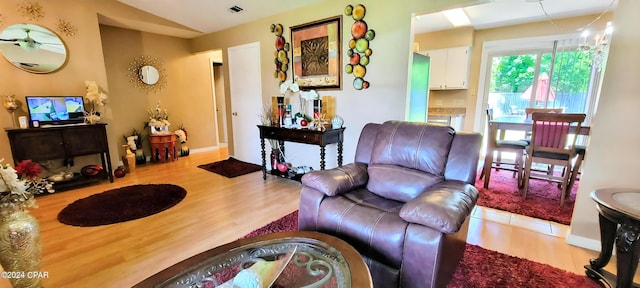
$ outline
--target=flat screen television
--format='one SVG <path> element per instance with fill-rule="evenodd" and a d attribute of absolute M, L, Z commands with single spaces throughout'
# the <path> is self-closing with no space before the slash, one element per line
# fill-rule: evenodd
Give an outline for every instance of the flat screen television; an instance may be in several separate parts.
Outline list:
<path fill-rule="evenodd" d="M 84 122 L 84 104 L 82 96 L 25 96 L 31 124 L 36 119 L 40 125 L 56 125 L 80 123 Z"/>

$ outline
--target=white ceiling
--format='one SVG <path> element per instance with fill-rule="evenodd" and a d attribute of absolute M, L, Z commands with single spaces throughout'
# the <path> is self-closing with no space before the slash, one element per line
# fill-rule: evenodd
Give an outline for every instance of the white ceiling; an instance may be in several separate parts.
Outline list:
<path fill-rule="evenodd" d="M 218 31 L 252 21 L 292 10 L 322 1 L 323 0 L 178 0 L 116 0 L 122 3 L 188 27 L 206 34 Z M 237 6 L 243 9 L 240 13 L 231 13 L 228 9 L 234 6 Z"/>
<path fill-rule="evenodd" d="M 599 14 L 605 11 L 613 11 L 617 4 L 617 0 L 515 0 L 494 0 L 487 3 L 463 8 L 463 9 L 471 21 L 471 24 L 476 30 L 541 21 L 592 14 Z M 414 25 L 414 31 L 416 34 L 435 31 L 445 30 L 455 28 L 449 22 L 442 12 L 428 14 L 417 16 Z"/>
<path fill-rule="evenodd" d="M 262 18 L 289 11 L 322 1 L 322 0 L 177 0 L 116 0 L 125 4 L 158 16 L 193 29 L 202 33 L 179 33 L 175 31 L 159 29 L 150 30 L 148 26 L 144 27 L 143 23 L 129 23 L 128 28 L 180 37 L 189 38 L 218 31 Z M 472 26 L 476 29 L 481 29 L 532 22 L 547 20 L 539 2 L 543 4 L 549 18 L 560 18 L 591 14 L 599 14 L 608 9 L 612 11 L 617 4 L 617 0 L 486 0 L 487 3 L 463 8 L 471 20 Z M 434 13 L 420 16 L 415 22 L 414 31 L 420 33 L 449 29 L 453 28 L 442 13 Z M 231 6 L 237 6 L 245 9 L 238 13 L 228 12 Z M 113 24 L 118 21 L 111 19 L 105 19 L 104 24 Z"/>

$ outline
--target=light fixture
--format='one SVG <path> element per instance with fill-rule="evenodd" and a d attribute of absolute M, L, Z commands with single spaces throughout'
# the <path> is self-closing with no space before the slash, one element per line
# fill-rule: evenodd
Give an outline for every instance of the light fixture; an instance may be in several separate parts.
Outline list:
<path fill-rule="evenodd" d="M 613 31 L 612 22 L 608 21 L 606 27 L 603 34 L 597 34 L 590 39 L 589 40 L 590 30 L 586 29 L 582 31 L 581 38 L 580 48 L 585 51 L 592 50 L 600 51 L 601 52 L 605 50 L 609 43 L 609 39 Z"/>
<path fill-rule="evenodd" d="M 470 20 L 462 8 L 454 8 L 456 9 L 452 9 L 443 11 L 444 15 L 446 16 L 449 21 L 454 27 L 467 26 L 471 24 Z"/>
<path fill-rule="evenodd" d="M 18 44 L 23 50 L 28 51 L 34 51 L 39 49 L 41 45 L 41 43 L 37 42 L 31 38 L 25 38 L 27 39 L 20 40 L 18 43 Z"/>
<path fill-rule="evenodd" d="M 25 38 L 17 41 L 18 44 L 23 50 L 28 51 L 34 51 L 39 49 L 41 45 L 42 44 L 38 42 L 32 38 L 31 38 L 29 34 L 32 31 L 29 29 L 24 29 L 26 36 Z"/>

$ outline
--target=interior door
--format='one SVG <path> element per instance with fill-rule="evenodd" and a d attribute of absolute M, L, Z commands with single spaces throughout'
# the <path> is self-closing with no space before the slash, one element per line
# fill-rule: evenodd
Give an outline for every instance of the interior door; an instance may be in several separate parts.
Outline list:
<path fill-rule="evenodd" d="M 258 122 L 257 116 L 262 112 L 262 99 L 260 56 L 260 50 L 258 42 L 231 47 L 228 50 L 230 94 L 231 104 L 233 137 L 234 157 L 240 160 L 256 164 L 261 163 L 259 133 L 257 126 Z"/>

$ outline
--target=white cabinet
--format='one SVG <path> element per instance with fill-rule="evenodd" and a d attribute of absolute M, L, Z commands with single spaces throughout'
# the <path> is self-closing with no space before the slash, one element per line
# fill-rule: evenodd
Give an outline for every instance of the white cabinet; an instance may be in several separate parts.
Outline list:
<path fill-rule="evenodd" d="M 468 79 L 470 59 L 470 46 L 463 46 L 450 48 L 430 50 L 423 54 L 430 56 L 431 69 L 430 73 L 429 88 L 433 90 L 460 89 L 466 89 L 468 86 Z"/>

